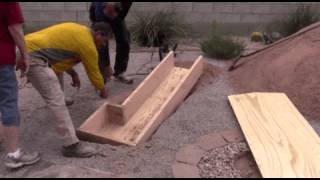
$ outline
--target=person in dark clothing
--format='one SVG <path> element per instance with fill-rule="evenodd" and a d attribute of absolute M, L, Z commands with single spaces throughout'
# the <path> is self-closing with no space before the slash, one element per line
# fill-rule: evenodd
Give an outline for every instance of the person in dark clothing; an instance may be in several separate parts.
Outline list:
<path fill-rule="evenodd" d="M 125 19 L 128 13 L 131 6 L 132 6 L 132 2 L 92 2 L 90 8 L 90 19 L 92 23 L 97 22 L 102 22 L 100 21 L 106 22 L 110 24 L 112 28 L 116 42 L 116 56 L 114 70 L 114 74 L 110 65 L 110 58 L 108 45 L 104 48 L 101 49 L 99 53 L 100 57 L 100 63 L 99 61 L 100 70 L 105 79 L 105 83 L 108 77 L 114 76 L 117 79 L 124 83 L 128 84 L 132 84 L 134 80 L 124 75 L 127 69 L 129 59 L 130 45 L 130 34 L 126 26 Z"/>

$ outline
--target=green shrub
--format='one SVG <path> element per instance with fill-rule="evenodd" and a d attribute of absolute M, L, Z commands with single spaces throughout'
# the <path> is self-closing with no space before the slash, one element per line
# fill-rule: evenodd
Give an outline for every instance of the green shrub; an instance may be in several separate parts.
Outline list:
<path fill-rule="evenodd" d="M 133 22 L 130 28 L 132 36 L 133 41 L 137 42 L 141 46 L 145 46 L 149 47 L 152 46 L 157 47 L 163 43 L 171 44 L 175 42 L 180 38 L 185 37 L 188 31 L 188 29 L 184 22 L 184 20 L 180 17 L 173 11 L 160 11 L 156 12 L 135 12 L 133 16 Z"/>
<path fill-rule="evenodd" d="M 208 39 L 204 40 L 200 43 L 202 51 L 203 51 L 205 55 L 211 58 L 224 59 L 231 59 L 236 57 L 240 55 L 244 50 L 244 46 L 242 43 L 234 41 L 231 37 L 224 36 L 222 32 L 221 33 L 216 24 L 217 23 L 214 23 L 210 32 L 209 37 Z"/>
<path fill-rule="evenodd" d="M 311 5 L 301 4 L 300 4 L 295 11 L 294 11 L 283 17 L 278 20 L 275 20 L 269 24 L 268 31 L 278 32 L 283 36 L 289 36 L 297 32 L 303 28 L 312 24 L 318 21 L 319 19 L 319 13 L 313 9 Z"/>

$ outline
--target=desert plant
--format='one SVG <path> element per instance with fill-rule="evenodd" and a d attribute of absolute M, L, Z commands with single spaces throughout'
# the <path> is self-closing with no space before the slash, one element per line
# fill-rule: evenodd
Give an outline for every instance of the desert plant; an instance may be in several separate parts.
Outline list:
<path fill-rule="evenodd" d="M 269 24 L 268 30 L 269 32 L 271 28 L 273 32 L 278 32 L 283 36 L 289 36 L 297 32 L 301 29 L 314 23 L 318 21 L 319 19 L 319 13 L 312 8 L 312 5 L 308 4 L 299 4 L 297 8 L 292 12 L 285 16 L 281 18 L 276 19 Z"/>
<path fill-rule="evenodd" d="M 234 41 L 231 37 L 225 36 L 219 29 L 216 23 L 213 23 L 212 27 L 210 31 L 208 39 L 204 40 L 200 42 L 201 48 L 205 55 L 211 58 L 224 59 L 231 59 L 240 55 L 244 50 L 244 46 L 242 43 Z"/>
<path fill-rule="evenodd" d="M 251 35 L 251 41 L 256 42 L 260 42 L 264 41 L 263 37 L 263 33 L 259 32 L 253 32 Z"/>
<path fill-rule="evenodd" d="M 132 39 L 136 42 L 141 46 L 145 46 L 149 47 L 151 46 L 158 47 L 165 43 L 171 44 L 178 39 L 186 36 L 188 29 L 182 17 L 178 16 L 174 11 L 158 11 L 156 12 L 135 12 L 133 16 L 133 21 L 130 27 L 132 36 Z"/>

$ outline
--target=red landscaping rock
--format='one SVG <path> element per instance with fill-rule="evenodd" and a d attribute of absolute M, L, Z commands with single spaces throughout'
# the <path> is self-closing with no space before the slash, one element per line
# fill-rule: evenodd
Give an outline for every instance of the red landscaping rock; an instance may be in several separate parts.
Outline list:
<path fill-rule="evenodd" d="M 188 164 L 196 166 L 205 152 L 206 151 L 201 150 L 198 146 L 194 145 L 193 145 L 187 144 L 189 145 L 186 145 L 179 150 L 176 155 L 176 161 L 179 162 Z"/>
<path fill-rule="evenodd" d="M 245 138 L 241 130 L 239 129 L 232 129 L 234 130 L 229 130 L 222 133 L 223 138 L 228 142 L 231 143 L 236 143 L 245 141 Z"/>
<path fill-rule="evenodd" d="M 262 178 L 262 177 L 253 157 L 251 153 L 249 152 L 247 152 L 242 155 L 238 157 L 237 158 L 235 161 L 235 168 L 239 170 L 240 170 L 241 175 L 242 177 L 251 178 Z"/>
<path fill-rule="evenodd" d="M 216 148 L 221 147 L 227 145 L 227 143 L 223 137 L 219 134 L 211 134 L 200 137 L 195 144 L 200 147 L 202 149 L 206 151 Z"/>
<path fill-rule="evenodd" d="M 200 178 L 199 171 L 197 167 L 192 165 L 185 164 L 176 162 L 172 165 L 173 173 L 174 177 L 177 178 Z"/>

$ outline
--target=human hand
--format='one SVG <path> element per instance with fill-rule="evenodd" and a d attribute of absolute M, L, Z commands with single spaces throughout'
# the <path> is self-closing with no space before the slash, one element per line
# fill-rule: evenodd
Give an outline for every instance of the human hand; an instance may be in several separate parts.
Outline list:
<path fill-rule="evenodd" d="M 16 67 L 17 72 L 19 69 L 21 72 L 20 78 L 21 76 L 21 78 L 25 76 L 27 75 L 25 74 L 27 74 L 29 70 L 30 64 L 29 56 L 27 55 L 26 55 L 22 56 L 22 57 L 18 59 Z"/>
<path fill-rule="evenodd" d="M 72 86 L 78 88 L 76 89 L 80 89 L 81 85 L 81 82 L 79 78 L 78 74 L 74 74 L 73 76 L 72 74 L 72 83 L 71 84 Z"/>
<path fill-rule="evenodd" d="M 105 88 L 101 90 L 100 93 L 100 97 L 103 98 L 107 98 L 108 96 L 108 90 Z"/>

